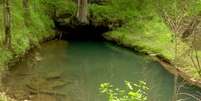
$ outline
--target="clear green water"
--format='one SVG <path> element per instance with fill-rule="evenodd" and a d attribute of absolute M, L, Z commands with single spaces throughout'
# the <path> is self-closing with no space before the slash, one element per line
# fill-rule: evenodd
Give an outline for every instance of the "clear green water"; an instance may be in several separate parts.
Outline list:
<path fill-rule="evenodd" d="M 174 77 L 164 70 L 161 65 L 154 61 L 148 57 L 135 54 L 135 53 L 124 48 L 119 47 L 106 42 L 102 42 L 78 41 L 74 42 L 58 41 L 51 41 L 41 45 L 41 47 L 32 51 L 32 53 L 25 57 L 24 60 L 15 66 L 5 74 L 2 83 L 2 88 L 6 89 L 7 93 L 16 98 L 21 99 L 31 99 L 34 101 L 107 101 L 105 97 L 99 93 L 99 86 L 101 83 L 108 82 L 114 84 L 114 86 L 121 88 L 124 84 L 125 80 L 136 82 L 140 80 L 146 81 L 150 89 L 148 99 L 149 97 L 149 101 L 171 101 L 173 93 L 174 83 Z M 193 90 L 191 86 L 190 89 L 184 90 L 182 91 L 195 93 L 199 95 L 201 91 L 197 88 Z M 184 101 L 195 101 L 191 99 L 188 99 Z"/>

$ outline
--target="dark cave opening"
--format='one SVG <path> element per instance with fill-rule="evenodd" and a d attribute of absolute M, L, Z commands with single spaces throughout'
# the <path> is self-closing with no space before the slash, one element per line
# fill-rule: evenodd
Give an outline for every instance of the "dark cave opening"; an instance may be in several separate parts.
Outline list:
<path fill-rule="evenodd" d="M 55 28 L 58 34 L 58 36 L 57 37 L 62 40 L 67 40 L 72 41 L 70 40 L 77 41 L 103 41 L 104 39 L 103 35 L 106 31 L 107 32 L 112 30 L 107 26 L 101 25 L 95 25 L 88 23 L 90 24 L 82 24 L 78 22 L 79 23 L 73 24 L 60 24 L 60 22 L 55 21 Z"/>

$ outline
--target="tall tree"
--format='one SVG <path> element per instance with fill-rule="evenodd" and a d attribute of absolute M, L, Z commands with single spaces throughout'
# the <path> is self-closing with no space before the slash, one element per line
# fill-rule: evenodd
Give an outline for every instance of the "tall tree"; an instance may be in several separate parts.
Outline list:
<path fill-rule="evenodd" d="M 3 17 L 4 24 L 5 38 L 4 42 L 5 46 L 7 49 L 11 48 L 11 17 L 10 4 L 10 0 L 3 0 L 3 13 L 4 19 Z"/>
<path fill-rule="evenodd" d="M 31 0 L 23 0 L 24 16 L 24 22 L 27 28 L 28 27 L 29 27 L 31 23 L 30 12 L 30 8 L 29 1 Z"/>
<path fill-rule="evenodd" d="M 87 6 L 88 4 L 88 0 L 78 0 L 77 5 L 77 19 L 82 23 L 88 23 L 88 21 L 87 17 L 88 13 L 87 8 L 88 10 Z"/>

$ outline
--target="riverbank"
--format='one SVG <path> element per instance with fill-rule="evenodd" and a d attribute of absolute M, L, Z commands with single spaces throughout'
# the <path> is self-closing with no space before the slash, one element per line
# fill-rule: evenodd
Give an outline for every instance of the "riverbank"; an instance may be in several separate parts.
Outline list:
<path fill-rule="evenodd" d="M 143 44 L 135 43 L 136 40 L 132 40 L 132 38 L 133 37 L 126 36 L 128 35 L 122 33 L 122 34 L 118 36 L 119 35 L 115 36 L 117 35 L 112 33 L 114 32 L 108 32 L 110 33 L 106 33 L 104 36 L 106 39 L 112 42 L 114 42 L 120 45 L 121 46 L 125 47 L 137 52 L 147 55 L 151 56 L 153 59 L 154 60 L 160 63 L 164 69 L 175 76 L 178 76 L 182 78 L 189 83 L 189 84 L 194 85 L 201 88 L 201 79 L 193 77 L 193 74 L 190 74 L 186 73 L 186 71 L 181 68 L 183 67 L 176 67 L 174 63 L 173 62 L 173 57 L 169 57 L 168 54 L 162 52 L 167 51 L 171 52 L 169 51 L 171 50 L 166 50 L 172 48 L 167 46 L 169 45 L 164 45 L 166 44 L 161 42 L 160 44 L 163 44 L 166 48 L 162 51 L 156 51 L 158 50 L 154 49 L 152 43 L 153 45 L 154 41 L 153 39 L 152 42 L 145 41 L 146 40 L 142 38 L 137 41 L 141 41 L 141 43 L 145 42 Z M 162 47 L 158 47 L 159 49 Z M 128 39 L 123 39 L 126 38 Z M 148 44 L 150 45 L 145 45 Z M 129 39 L 130 37 L 131 39 Z M 122 35 L 124 36 L 121 36 Z"/>
<path fill-rule="evenodd" d="M 55 35 L 54 31 L 52 30 L 54 26 L 53 20 L 46 14 L 45 9 L 45 5 L 42 1 L 38 1 L 30 2 L 29 17 L 29 19 L 28 19 L 24 19 L 26 18 L 24 14 L 23 16 L 24 9 L 22 5 L 20 4 L 22 3 L 21 0 L 10 1 L 10 5 L 12 5 L 11 14 L 12 21 L 11 22 L 11 49 L 8 49 L 4 48 L 4 28 L 2 23 L 0 26 L 0 69 L 5 69 L 10 64 L 15 63 L 11 61 L 13 61 L 16 60 L 22 56 L 22 55 L 26 54 L 28 50 L 35 46 L 41 45 L 40 44 L 40 42 L 50 37 Z M 4 9 L 0 8 L 0 15 L 3 16 L 3 10 Z M 3 18 L 4 17 L 0 18 L 0 22 L 3 23 Z M 30 25 L 25 25 L 25 21 L 26 23 L 27 21 L 28 20 L 29 24 Z M 1 4 L 0 4 L 1 7 L 3 5 Z"/>
<path fill-rule="evenodd" d="M 175 69 L 173 74 L 178 74 L 185 79 L 191 83 L 200 86 L 201 77 L 200 77 L 198 68 L 192 62 L 192 58 L 196 60 L 196 56 L 189 53 L 189 50 L 191 50 L 191 46 L 188 42 L 180 41 L 183 39 L 178 38 L 176 43 L 173 31 L 171 31 L 170 26 L 167 25 L 163 18 L 158 11 L 158 9 L 164 9 L 162 8 L 157 8 L 154 2 L 145 1 L 142 3 L 136 1 L 134 4 L 132 0 L 122 1 L 118 1 L 112 0 L 104 5 L 99 5 L 93 4 L 89 6 L 91 17 L 92 17 L 91 21 L 94 25 L 98 24 L 105 25 L 112 29 L 112 31 L 104 33 L 104 37 L 108 40 L 113 41 L 123 46 L 145 54 L 157 57 L 161 60 L 164 60 Z M 200 51 L 198 49 L 198 58 L 201 57 Z M 198 81 L 200 83 L 194 83 Z M 193 56 L 189 56 L 189 54 L 192 55 Z M 167 69 L 171 70 L 172 68 Z M 128 9 L 121 9 L 126 8 Z"/>
<path fill-rule="evenodd" d="M 40 43 L 50 39 L 54 37 L 55 36 L 55 32 L 53 31 L 54 25 L 52 18 L 46 13 L 49 13 L 45 11 L 46 7 L 43 1 L 38 0 L 30 1 L 29 4 L 29 16 L 27 16 L 23 13 L 26 12 L 21 0 L 13 0 L 9 2 L 11 6 L 11 49 L 6 49 L 4 46 L 4 37 L 5 37 L 3 21 L 3 9 L 4 8 L 0 8 L 0 24 L 1 22 L 0 29 L 0 77 L 2 77 L 2 73 L 4 73 L 4 71 L 8 69 L 8 67 L 13 65 L 20 61 L 23 56 L 28 53 L 30 49 L 36 46 L 40 46 Z M 6 91 L 1 91 L 0 96 L 0 100 L 3 101 L 14 101 L 14 99 L 12 99 L 4 93 Z M 2 7 L 3 3 L 0 3 L 0 6 Z M 25 23 L 29 23 L 30 24 L 25 24 Z"/>
<path fill-rule="evenodd" d="M 184 71 L 180 69 L 175 68 L 173 65 L 173 64 L 168 63 L 159 57 L 154 57 L 153 59 L 159 62 L 164 68 L 165 69 L 171 73 L 172 74 L 176 76 L 178 76 L 182 78 L 189 83 L 189 84 L 194 85 L 200 88 L 201 88 L 201 79 L 196 79 L 189 75 Z"/>

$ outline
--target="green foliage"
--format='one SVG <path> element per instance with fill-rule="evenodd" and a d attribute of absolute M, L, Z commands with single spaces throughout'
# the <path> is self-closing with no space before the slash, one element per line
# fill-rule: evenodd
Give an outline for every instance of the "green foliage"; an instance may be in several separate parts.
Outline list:
<path fill-rule="evenodd" d="M 2 23 L 0 26 L 0 54 L 1 52 L 0 59 L 0 65 L 4 65 L 11 59 L 16 57 L 13 56 L 18 56 L 25 53 L 27 49 L 28 49 L 33 45 L 37 45 L 41 40 L 54 34 L 52 30 L 52 29 L 54 26 L 52 19 L 45 13 L 45 9 L 46 9 L 43 3 L 40 3 L 44 0 L 31 0 L 30 3 L 30 13 L 31 17 L 30 22 L 31 24 L 28 26 L 27 27 L 24 23 L 24 10 L 22 0 L 11 0 L 10 4 L 11 10 L 11 20 L 12 28 L 11 26 L 12 42 L 12 51 L 10 50 L 5 50 L 3 47 L 4 34 L 3 19 L 2 4 L 0 4 L 1 8 L 0 9 L 0 22 Z"/>
<path fill-rule="evenodd" d="M 46 13 L 51 16 L 53 15 L 54 16 L 65 14 L 67 13 L 72 15 L 76 13 L 75 10 L 76 12 L 76 4 L 72 1 L 74 0 L 40 0 L 42 5 L 45 7 L 45 13 Z"/>
<path fill-rule="evenodd" d="M 173 17 L 178 17 L 176 16 L 184 15 L 189 16 L 196 15 L 201 12 L 201 1 L 199 0 L 159 0 L 158 3 L 159 7 L 158 5 L 158 9 L 161 11 L 165 11 L 169 15 Z"/>
<path fill-rule="evenodd" d="M 127 81 L 125 81 L 125 83 L 126 89 L 113 88 L 115 87 L 109 83 L 103 83 L 100 85 L 100 89 L 101 93 L 105 94 L 108 97 L 108 101 L 147 101 L 147 92 L 149 88 L 147 87 L 145 82 L 141 81 L 140 80 L 138 84 L 137 84 Z"/>
<path fill-rule="evenodd" d="M 142 6 L 145 7 L 141 1 L 137 0 L 110 0 L 104 5 L 91 4 L 89 7 L 90 16 L 94 17 L 92 18 L 94 19 L 90 19 L 94 22 L 93 23 L 101 23 L 111 22 L 115 23 L 120 22 L 126 23 L 133 19 L 134 19 L 138 16 L 143 13 L 144 9 L 143 10 Z"/>

